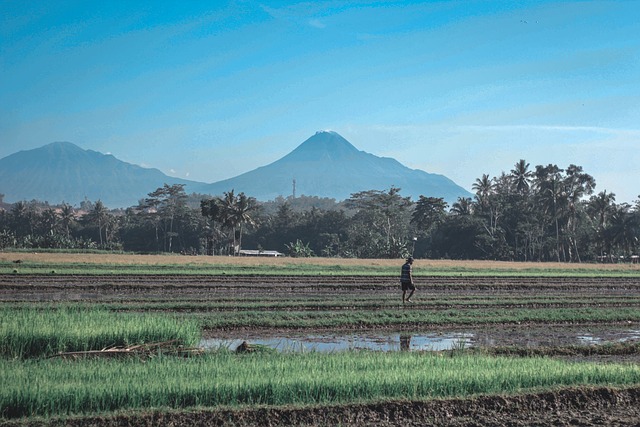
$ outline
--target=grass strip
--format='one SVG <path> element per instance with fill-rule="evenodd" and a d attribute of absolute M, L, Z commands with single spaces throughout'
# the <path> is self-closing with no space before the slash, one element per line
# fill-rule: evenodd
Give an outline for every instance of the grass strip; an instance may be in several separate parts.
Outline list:
<path fill-rule="evenodd" d="M 470 396 L 480 394 L 508 394 L 543 388 L 586 385 L 627 385 L 640 383 L 640 366 L 634 365 L 572 363 L 542 358 L 510 358 L 463 354 L 447 357 L 425 353 L 391 353 L 351 352 L 336 354 L 293 354 L 265 353 L 241 355 L 222 353 L 184 359 L 160 357 L 142 363 L 136 360 L 82 360 L 73 362 L 62 360 L 0 360 L 0 416 L 6 419 L 33 416 L 54 416 L 103 412 L 127 409 L 210 407 L 218 406 L 340 404 L 391 399 L 426 399 Z"/>
<path fill-rule="evenodd" d="M 244 328 L 254 327 L 291 328 L 387 327 L 405 325 L 438 326 L 492 324 L 553 323 L 581 323 L 590 322 L 597 323 L 632 322 L 640 320 L 640 308 L 614 308 L 588 307 L 580 308 L 491 309 L 487 310 L 473 309 L 456 309 L 432 311 L 415 309 L 360 311 L 246 311 L 229 312 L 191 313 L 188 317 L 197 319 L 204 329 Z"/>
<path fill-rule="evenodd" d="M 118 313 L 96 309 L 66 307 L 58 309 L 50 308 L 41 310 L 33 309 L 0 309 L 0 357 L 19 358 L 48 356 L 61 352 L 97 350 L 112 346 L 119 346 L 176 340 L 181 344 L 188 346 L 198 345 L 200 337 L 200 328 L 196 321 L 188 319 L 179 320 L 175 317 L 164 314 L 134 313 Z"/>

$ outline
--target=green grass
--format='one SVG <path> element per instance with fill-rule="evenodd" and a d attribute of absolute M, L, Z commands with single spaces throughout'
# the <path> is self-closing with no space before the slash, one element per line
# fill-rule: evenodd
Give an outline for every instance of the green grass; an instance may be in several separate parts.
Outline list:
<path fill-rule="evenodd" d="M 451 326 L 503 324 L 598 323 L 640 322 L 640 308 L 634 307 L 517 307 L 482 306 L 439 309 L 431 309 L 415 304 L 407 308 L 396 302 L 394 307 L 383 307 L 368 309 L 356 306 L 337 310 L 304 307 L 293 310 L 279 308 L 260 310 L 238 304 L 235 309 L 221 310 L 184 304 L 185 311 L 172 313 L 149 312 L 150 306 L 143 305 L 131 308 L 120 304 L 76 305 L 69 304 L 60 310 L 44 305 L 11 304 L 0 309 L 0 355 L 7 357 L 31 357 L 63 351 L 81 351 L 115 345 L 125 345 L 178 339 L 187 345 L 196 345 L 200 329 L 213 330 L 236 328 L 287 328 L 292 329 L 335 328 L 375 328 L 404 327 L 412 325 L 427 326 Z M 144 312 L 128 311 L 143 308 Z M 168 309 L 161 305 L 158 309 Z"/>
<path fill-rule="evenodd" d="M 431 325 L 447 326 L 462 325 L 514 324 L 533 323 L 609 323 L 640 320 L 640 308 L 537 308 L 535 309 L 489 309 L 485 310 L 463 309 L 454 309 L 431 311 L 413 310 L 337 311 L 240 311 L 234 312 L 196 313 L 188 314 L 193 318 L 197 318 L 204 329 L 244 328 L 246 327 L 297 328 L 388 327 L 414 325 L 426 326 Z"/>
<path fill-rule="evenodd" d="M 197 345 L 200 338 L 199 325 L 194 320 L 186 319 L 179 320 L 166 314 L 118 313 L 95 309 L 64 307 L 66 308 L 24 309 L 0 309 L 0 357 L 19 358 L 48 356 L 60 352 L 98 350 L 112 346 L 119 346 L 176 340 L 181 344 L 188 346 Z"/>
<path fill-rule="evenodd" d="M 573 363 L 541 358 L 510 358 L 473 355 L 459 355 L 451 357 L 420 353 L 391 353 L 351 352 L 336 354 L 289 354 L 267 353 L 239 355 L 222 353 L 184 359 L 161 356 L 143 363 L 135 360 L 83 360 L 76 362 L 57 360 L 0 361 L 0 415 L 5 418 L 83 414 L 126 409 L 175 408 L 256 405 L 286 405 L 337 404 L 394 399 L 425 399 L 468 396 L 480 394 L 509 394 L 537 389 L 564 386 L 597 385 L 620 386 L 640 383 L 640 367 L 636 365 Z"/>

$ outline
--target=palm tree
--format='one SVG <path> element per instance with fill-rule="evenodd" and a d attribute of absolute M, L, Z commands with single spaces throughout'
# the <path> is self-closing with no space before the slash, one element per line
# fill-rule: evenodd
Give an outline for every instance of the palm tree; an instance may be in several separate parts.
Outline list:
<path fill-rule="evenodd" d="M 472 186 L 472 189 L 476 191 L 476 198 L 481 209 L 484 213 L 489 205 L 489 198 L 493 191 L 494 186 L 492 181 L 488 174 L 483 174 L 481 178 L 477 178 L 475 182 Z"/>
<path fill-rule="evenodd" d="M 74 220 L 74 210 L 72 206 L 66 203 L 63 203 L 60 212 L 60 218 L 62 225 L 64 228 L 66 233 L 66 237 L 69 238 L 70 236 L 70 227 Z"/>
<path fill-rule="evenodd" d="M 473 201 L 469 198 L 459 197 L 456 202 L 453 203 L 450 212 L 456 215 L 460 215 L 462 216 L 467 215 L 471 215 L 473 211 Z"/>
<path fill-rule="evenodd" d="M 537 196 L 541 205 L 546 218 L 548 218 L 555 226 L 556 253 L 557 261 L 560 262 L 560 231 L 559 220 L 561 211 L 560 206 L 563 198 L 562 177 L 562 170 L 556 165 L 550 164 L 545 167 L 540 165 L 536 166 L 535 179 L 534 183 Z"/>
<path fill-rule="evenodd" d="M 580 259 L 577 242 L 575 235 L 578 221 L 577 217 L 581 199 L 585 196 L 593 193 L 595 186 L 595 180 L 591 175 L 584 173 L 581 166 L 577 166 L 572 164 L 566 170 L 566 176 L 563 182 L 563 192 L 566 198 L 567 202 L 566 206 L 567 210 L 567 229 L 569 233 L 569 251 L 570 259 L 573 260 L 573 252 L 575 252 L 575 257 L 579 263 Z"/>
<path fill-rule="evenodd" d="M 616 210 L 614 193 L 609 193 L 605 190 L 590 198 L 587 206 L 587 210 L 590 216 L 595 223 L 597 228 L 596 231 L 600 245 L 600 256 L 604 256 L 604 252 L 609 250 L 607 238 L 605 231 L 608 226 L 610 218 Z"/>
<path fill-rule="evenodd" d="M 231 229 L 233 240 L 233 247 L 234 255 L 239 253 L 242 237 L 244 223 L 255 224 L 252 214 L 257 208 L 256 198 L 248 197 L 242 192 L 236 196 L 233 189 L 229 192 L 225 192 L 223 198 L 218 200 L 221 210 L 220 215 L 225 226 Z M 238 240 L 236 237 L 236 228 L 240 226 Z"/>
<path fill-rule="evenodd" d="M 237 197 L 232 216 L 232 222 L 238 226 L 239 226 L 239 231 L 238 250 L 240 250 L 242 246 L 242 240 L 244 224 L 255 225 L 256 223 L 252 213 L 257 209 L 256 199 L 252 197 L 247 197 L 242 191 Z M 234 236 L 235 238 L 235 231 Z"/>
<path fill-rule="evenodd" d="M 534 174 L 529 169 L 530 164 L 523 159 L 521 159 L 514 165 L 514 169 L 511 170 L 511 175 L 514 181 L 515 188 L 517 192 L 521 194 L 525 194 L 529 192 L 530 186 L 530 182 Z"/>
<path fill-rule="evenodd" d="M 640 225 L 637 220 L 637 216 L 635 216 L 631 210 L 631 207 L 627 204 L 622 204 L 616 207 L 615 207 L 611 216 L 610 226 L 608 233 L 612 244 L 616 245 L 619 250 L 625 255 L 631 255 L 637 244 L 637 238 L 639 231 Z"/>
<path fill-rule="evenodd" d="M 53 208 L 49 207 L 42 212 L 40 224 L 42 231 L 48 235 L 53 236 L 58 223 L 58 216 Z"/>
<path fill-rule="evenodd" d="M 107 209 L 101 201 L 102 200 L 98 200 L 95 204 L 92 210 L 88 213 L 88 218 L 90 222 L 98 227 L 99 237 L 99 242 L 101 246 L 106 242 L 108 236 L 107 233 L 106 228 L 108 224 L 109 214 Z M 104 242 L 102 236 L 102 230 L 105 229 L 105 237 Z"/>

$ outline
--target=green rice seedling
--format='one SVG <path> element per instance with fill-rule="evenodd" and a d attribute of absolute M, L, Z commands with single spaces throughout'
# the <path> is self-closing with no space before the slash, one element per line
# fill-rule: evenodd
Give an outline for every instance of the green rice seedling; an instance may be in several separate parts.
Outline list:
<path fill-rule="evenodd" d="M 533 309 L 509 308 L 426 310 L 357 310 L 353 311 L 343 310 L 326 311 L 322 310 L 275 311 L 240 310 L 233 312 L 201 312 L 189 314 L 189 318 L 198 319 L 202 327 L 206 329 L 241 328 L 246 327 L 265 328 L 332 328 L 348 326 L 355 327 L 387 327 L 403 325 L 459 325 L 544 323 L 566 323 L 640 321 L 640 308 L 591 308 L 541 308 Z"/>
<path fill-rule="evenodd" d="M 64 307 L 39 310 L 31 309 L 0 309 L 0 355 L 4 357 L 18 358 L 47 356 L 60 352 L 98 350 L 108 347 L 176 340 L 177 344 L 192 346 L 198 343 L 200 336 L 199 326 L 192 320 L 181 320 L 164 314 L 134 313 L 118 313 L 95 309 Z"/>
<path fill-rule="evenodd" d="M 159 356 L 143 363 L 134 359 L 117 360 L 85 359 L 74 362 L 60 359 L 0 360 L 0 417 L 7 419 L 32 416 L 49 416 L 93 413 L 129 409 L 176 408 L 257 405 L 318 405 L 382 401 L 390 399 L 423 399 L 464 397 L 481 394 L 509 394 L 558 387 L 600 385 L 615 386 L 636 385 L 640 383 L 640 367 L 636 365 L 573 363 L 545 358 L 511 358 L 466 354 L 449 357 L 421 353 L 353 352 L 326 354 L 314 352 L 302 354 L 276 353 L 256 353 L 238 354 L 223 352 L 185 359 Z"/>

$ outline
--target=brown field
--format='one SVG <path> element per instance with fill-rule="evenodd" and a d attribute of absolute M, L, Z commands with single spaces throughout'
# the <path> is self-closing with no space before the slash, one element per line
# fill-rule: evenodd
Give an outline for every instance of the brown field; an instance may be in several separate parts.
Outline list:
<path fill-rule="evenodd" d="M 625 264 L 580 264 L 473 261 L 417 260 L 414 269 L 427 274 L 417 279 L 419 291 L 411 308 L 397 303 L 399 295 L 396 277 L 357 276 L 308 278 L 289 276 L 123 275 L 0 275 L 0 303 L 21 301 L 103 303 L 134 301 L 166 301 L 172 300 L 211 302 L 242 300 L 250 301 L 323 300 L 379 301 L 380 306 L 340 306 L 325 308 L 331 313 L 359 310 L 476 310 L 480 313 L 488 307 L 472 305 L 475 300 L 491 301 L 490 309 L 547 308 L 569 309 L 578 307 L 596 310 L 606 308 L 639 307 L 640 293 L 640 266 Z M 60 419 L 20 421 L 0 421 L 1 426 L 209 426 L 359 425 L 402 426 L 442 425 L 451 426 L 605 425 L 640 426 L 640 386 L 626 388 L 568 388 L 509 396 L 479 396 L 474 398 L 427 401 L 402 401 L 323 407 L 270 407 L 235 409 L 224 408 L 181 411 L 152 411 Z M 493 345 L 511 346 L 524 352 L 546 343 L 540 357 L 566 357 L 603 363 L 640 363 L 640 354 L 562 354 L 553 347 L 566 352 L 569 338 L 579 332 L 596 331 L 615 340 L 621 328 L 640 331 L 640 322 L 625 322 L 590 324 L 552 324 L 531 322 L 523 324 L 457 325 L 456 328 L 472 328 L 478 340 Z M 168 265 L 206 265 L 271 266 L 303 265 L 399 267 L 401 260 L 375 260 L 308 258 L 255 258 L 153 255 L 30 253 L 0 253 L 0 262 L 65 263 L 157 266 Z M 428 275 L 429 269 L 459 269 L 463 271 L 522 271 L 536 269 L 562 272 L 565 277 L 464 277 L 460 276 L 432 277 Z M 625 273 L 615 278 L 565 276 L 573 269 Z M 206 330 L 209 336 L 224 336 L 231 333 L 250 336 L 251 330 Z M 287 309 L 314 312 L 314 302 L 304 302 Z M 403 330 L 420 330 L 434 328 L 429 325 L 402 325 Z M 260 333 L 288 333 L 263 328 Z M 522 299 L 523 303 L 510 300 L 514 295 Z M 446 331 L 448 326 L 438 325 L 437 330 Z M 549 301 L 539 301 L 540 296 L 549 297 Z M 232 307 L 218 310 L 234 311 Z M 447 297 L 449 302 L 440 304 Z"/>
<path fill-rule="evenodd" d="M 22 253 L 0 252 L 0 262 L 12 262 L 18 260 L 31 262 L 62 263 L 113 264 L 113 265 L 128 264 L 148 266 L 163 265 L 208 265 L 269 266 L 306 265 L 395 267 L 401 264 L 403 260 L 389 259 L 353 259 L 312 257 L 314 258 L 268 257 L 195 256 L 173 255 L 100 254 L 40 253 Z M 497 271 L 504 270 L 589 270 L 631 272 L 640 272 L 640 264 L 565 263 L 549 262 L 517 262 L 474 260 L 443 260 L 417 259 L 414 265 L 414 270 L 445 269 L 457 268 L 467 270 L 493 270 Z"/>

